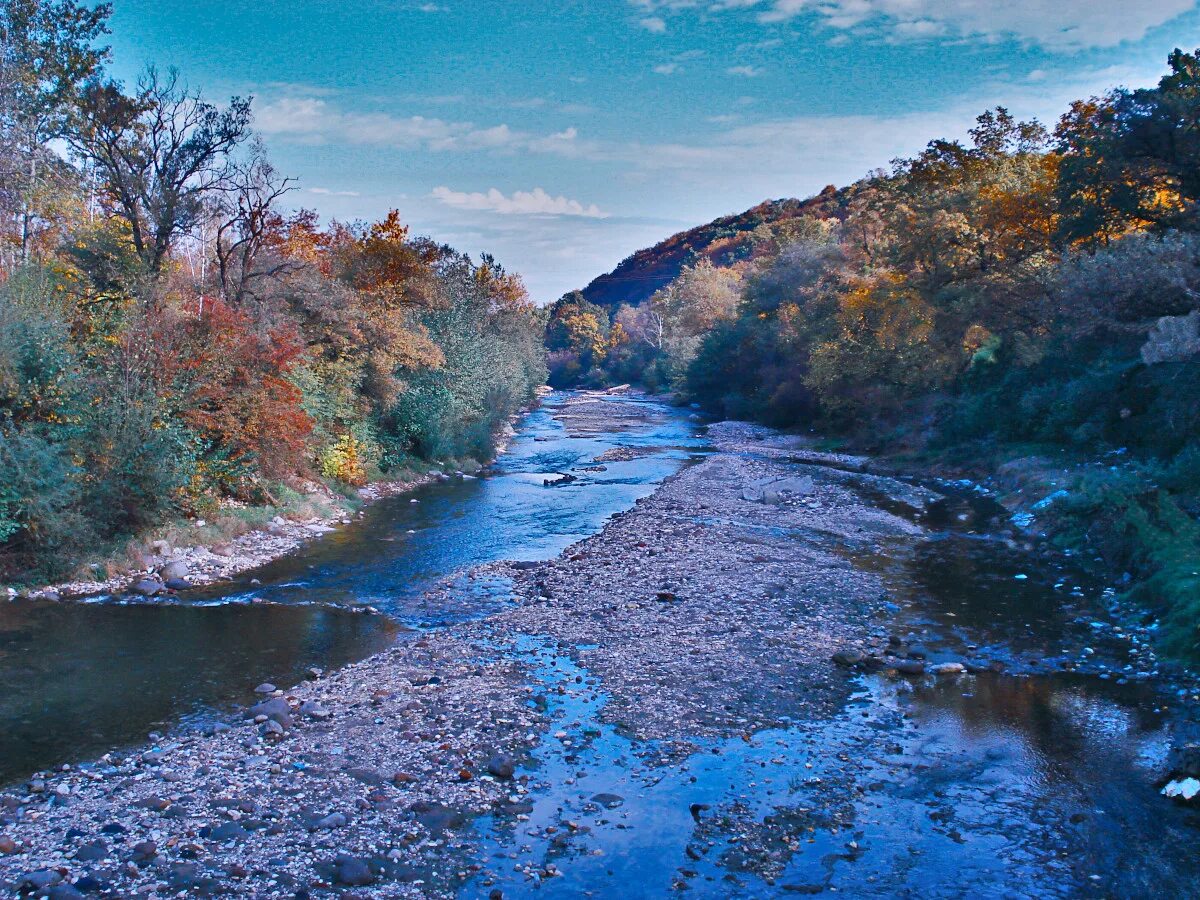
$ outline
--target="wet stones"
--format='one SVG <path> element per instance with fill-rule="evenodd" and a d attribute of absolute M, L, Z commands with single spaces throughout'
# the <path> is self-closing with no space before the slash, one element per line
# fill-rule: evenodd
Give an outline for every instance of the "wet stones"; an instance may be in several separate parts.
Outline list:
<path fill-rule="evenodd" d="M 167 591 L 165 584 L 156 578 L 144 578 L 134 583 L 130 588 L 130 593 L 140 596 L 149 598 L 159 596 Z"/>
<path fill-rule="evenodd" d="M 492 757 L 488 760 L 486 768 L 488 773 L 499 780 L 506 781 L 510 780 L 514 777 L 515 767 L 514 762 L 510 757 L 503 755 L 497 755 Z"/>
<path fill-rule="evenodd" d="M 860 666 L 866 661 L 867 655 L 861 651 L 856 649 L 843 649 L 834 653 L 831 658 L 834 663 L 845 668 L 851 668 Z"/>
<path fill-rule="evenodd" d="M 334 877 L 335 881 L 340 884 L 355 887 L 362 887 L 374 884 L 377 878 L 372 871 L 368 861 L 345 854 L 339 854 L 334 863 L 335 868 Z"/>
<path fill-rule="evenodd" d="M 932 671 L 936 676 L 944 678 L 953 677 L 964 674 L 966 670 L 965 666 L 959 662 L 945 662 L 933 666 Z"/>
<path fill-rule="evenodd" d="M 892 666 L 898 673 L 908 676 L 920 676 L 924 675 L 926 668 L 925 664 L 922 660 L 910 659 L 892 661 Z"/>
<path fill-rule="evenodd" d="M 291 708 L 285 699 L 281 697 L 274 697 L 251 706 L 246 713 L 246 717 L 256 719 L 262 715 L 267 721 L 273 721 L 284 729 L 292 727 Z"/>

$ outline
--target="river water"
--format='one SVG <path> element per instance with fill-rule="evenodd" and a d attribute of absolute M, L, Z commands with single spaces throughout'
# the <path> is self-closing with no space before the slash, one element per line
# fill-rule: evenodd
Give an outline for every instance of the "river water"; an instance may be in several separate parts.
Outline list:
<path fill-rule="evenodd" d="M 519 423 L 517 437 L 484 477 L 430 484 L 412 494 L 375 502 L 356 523 L 220 588 L 194 590 L 173 604 L 121 603 L 105 597 L 84 604 L 17 601 L 0 604 L 0 785 L 51 765 L 91 758 L 175 723 L 201 725 L 234 704 L 248 700 L 255 685 L 267 680 L 283 685 L 299 682 L 308 667 L 333 668 L 372 654 L 412 630 L 485 614 L 505 597 L 477 594 L 461 609 L 428 609 L 420 599 L 429 585 L 463 567 L 498 559 L 543 560 L 600 529 L 609 515 L 627 509 L 703 448 L 698 426 L 675 408 L 634 395 L 614 400 L 646 408 L 636 427 L 572 438 L 553 416 L 567 396 L 555 393 Z M 577 483 L 549 488 L 542 483 L 555 472 L 568 470 L 620 445 L 651 451 L 646 456 L 609 465 L 606 472 L 577 472 Z"/>
<path fill-rule="evenodd" d="M 571 751 L 548 739 L 535 750 L 527 768 L 540 783 L 525 821 L 486 817 L 473 824 L 489 881 L 463 884 L 463 897 L 485 896 L 494 884 L 506 896 L 661 896 L 684 886 L 695 896 L 764 896 L 837 890 L 855 897 L 1196 896 L 1200 891 L 1198 815 L 1159 796 L 1155 782 L 1183 701 L 1157 691 L 1117 626 L 1099 621 L 1106 599 L 1102 586 L 1072 559 L 1015 545 L 996 506 L 958 495 L 923 522 L 931 530 L 916 543 L 859 555 L 854 563 L 883 576 L 896 613 L 887 628 L 919 635 L 931 662 L 975 656 L 1004 662 L 1007 672 L 915 684 L 867 674 L 841 716 L 706 744 L 683 763 L 663 768 L 644 763 L 653 754 L 603 720 L 604 686 L 563 649 L 530 636 L 522 651 L 551 700 L 552 727 L 572 735 Z M 518 437 L 485 478 L 440 483 L 373 505 L 359 522 L 218 590 L 197 591 L 173 606 L 14 602 L 0 608 L 0 783 L 57 763 L 87 759 L 174 723 L 201 723 L 243 701 L 260 680 L 291 684 L 310 666 L 335 667 L 422 630 L 486 614 L 509 600 L 504 590 L 463 590 L 460 608 L 430 608 L 421 599 L 426 588 L 465 566 L 490 560 L 551 558 L 705 451 L 701 430 L 680 411 L 636 396 L 621 399 L 649 412 L 632 427 L 573 437 L 552 416 L 568 397 L 556 393 L 520 424 Z M 578 468 L 615 446 L 641 448 L 647 454 L 588 474 Z M 549 473 L 574 469 L 580 481 L 553 488 L 542 485 Z M 830 785 L 848 786 L 836 814 L 823 811 Z M 1082 632 L 1106 671 L 1078 657 Z M 755 866 L 766 856 L 782 861 L 769 882 Z M 567 820 L 583 827 L 561 840 Z M 1068 656 L 1081 672 L 1060 672 Z M 562 874 L 538 878 L 550 864 Z"/>

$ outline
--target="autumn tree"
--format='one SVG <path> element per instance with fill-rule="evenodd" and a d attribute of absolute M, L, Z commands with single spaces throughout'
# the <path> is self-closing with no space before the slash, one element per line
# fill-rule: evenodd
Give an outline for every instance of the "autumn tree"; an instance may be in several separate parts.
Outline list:
<path fill-rule="evenodd" d="M 83 85 L 97 74 L 109 51 L 97 43 L 108 31 L 109 3 L 90 6 L 68 0 L 0 0 L 0 218 L 0 232 L 5 242 L 0 262 L 6 271 L 29 257 L 40 226 L 49 223 L 64 194 L 77 187 L 71 173 L 47 144 L 66 133 L 72 122 Z"/>

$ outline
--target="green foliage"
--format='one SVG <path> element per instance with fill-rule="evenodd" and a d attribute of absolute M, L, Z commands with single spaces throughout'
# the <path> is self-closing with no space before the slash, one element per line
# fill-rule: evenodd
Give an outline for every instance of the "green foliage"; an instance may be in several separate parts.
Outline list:
<path fill-rule="evenodd" d="M 1083 489 L 1071 516 L 1088 526 L 1075 535 L 1113 560 L 1125 560 L 1163 607 L 1173 648 L 1193 653 L 1200 601 L 1194 601 L 1200 485 L 1200 191 L 1200 66 L 1196 55 L 1177 51 L 1157 88 L 1118 92 L 1075 104 L 1051 137 L 1038 122 L 1019 122 L 1002 107 L 979 116 L 967 142 L 935 140 L 921 153 L 850 187 L 799 204 L 786 232 L 763 220 L 749 234 L 754 251 L 725 260 L 732 297 L 713 291 L 712 249 L 735 224 L 723 219 L 636 255 L 593 287 L 609 297 L 619 277 L 654 276 L 655 266 L 671 258 L 678 274 L 648 302 L 620 306 L 614 316 L 630 343 L 584 352 L 590 331 L 568 325 L 592 310 L 564 297 L 560 328 L 549 335 L 555 377 L 563 382 L 633 375 L 640 366 L 643 384 L 673 388 L 720 416 L 757 419 L 783 427 L 818 427 L 867 445 L 936 450 L 961 457 L 974 447 L 1002 457 L 1006 448 L 1033 445 L 1119 460 L 1121 477 Z"/>

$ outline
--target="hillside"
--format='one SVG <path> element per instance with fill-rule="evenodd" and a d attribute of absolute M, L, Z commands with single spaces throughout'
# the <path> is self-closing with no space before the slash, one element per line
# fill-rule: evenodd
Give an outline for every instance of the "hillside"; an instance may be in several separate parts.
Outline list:
<path fill-rule="evenodd" d="M 819 211 L 827 215 L 836 212 L 843 193 L 830 185 L 814 197 L 804 200 L 791 199 L 769 200 L 739 214 L 727 216 L 676 234 L 653 246 L 639 251 L 624 260 L 612 271 L 593 280 L 582 292 L 588 301 L 607 307 L 615 307 L 623 303 L 639 304 L 676 278 L 685 265 L 705 257 L 718 266 L 728 266 L 750 256 L 753 245 L 752 234 L 763 225 L 769 227 Z"/>

